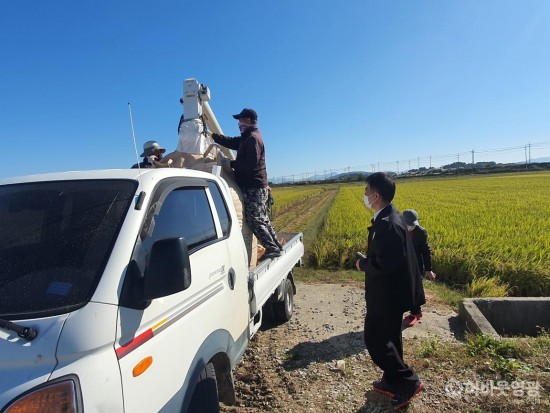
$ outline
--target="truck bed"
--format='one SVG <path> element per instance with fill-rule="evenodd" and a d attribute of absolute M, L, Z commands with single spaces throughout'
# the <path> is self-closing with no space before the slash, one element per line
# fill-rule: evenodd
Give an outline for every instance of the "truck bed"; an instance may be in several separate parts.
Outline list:
<path fill-rule="evenodd" d="M 296 266 L 300 265 L 304 254 L 303 233 L 277 233 L 278 238 L 286 241 L 283 245 L 283 252 L 280 257 L 273 259 L 267 259 L 262 261 L 250 272 L 249 277 L 254 283 L 254 289 L 257 307 L 259 310 L 266 303 L 268 299 L 292 270 Z"/>

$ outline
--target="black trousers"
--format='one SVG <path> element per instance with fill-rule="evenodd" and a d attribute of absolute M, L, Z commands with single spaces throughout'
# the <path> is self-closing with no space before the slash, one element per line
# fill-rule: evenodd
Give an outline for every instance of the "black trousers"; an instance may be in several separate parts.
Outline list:
<path fill-rule="evenodd" d="M 282 246 L 277 239 L 274 228 L 273 228 L 267 212 L 268 188 L 242 188 L 244 214 L 246 222 L 263 247 L 269 252 L 282 250 Z"/>
<path fill-rule="evenodd" d="M 365 318 L 364 333 L 364 339 L 366 347 L 372 360 L 383 372 L 383 378 L 399 392 L 406 391 L 414 389 L 419 380 L 419 378 L 412 368 L 405 364 L 403 358 L 403 351 L 401 327 L 403 312 L 389 309 L 385 311 L 380 311 L 380 309 L 370 311 L 367 305 L 367 313 Z"/>

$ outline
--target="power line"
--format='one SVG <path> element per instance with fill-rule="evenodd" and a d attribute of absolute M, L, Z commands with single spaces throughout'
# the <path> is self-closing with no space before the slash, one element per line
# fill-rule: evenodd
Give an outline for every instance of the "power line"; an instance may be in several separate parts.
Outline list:
<path fill-rule="evenodd" d="M 396 167 L 398 173 L 407 171 L 398 165 L 409 165 L 408 170 L 411 170 L 411 164 L 416 164 L 418 170 L 422 165 L 429 164 L 429 168 L 432 168 L 432 164 L 438 164 L 460 162 L 460 158 L 465 159 L 471 158 L 471 163 L 474 164 L 475 157 L 485 157 L 488 155 L 492 155 L 515 152 L 525 152 L 526 159 L 526 163 L 531 163 L 531 150 L 550 148 L 550 141 L 543 141 L 514 146 L 488 149 L 473 150 L 440 155 L 419 156 L 410 159 L 370 163 L 359 165 L 327 169 L 323 170 L 324 175 L 320 176 L 317 171 L 295 173 L 280 177 L 273 178 L 273 183 L 294 182 L 296 177 L 302 176 L 302 181 L 316 181 L 322 179 L 327 179 L 328 174 L 332 180 L 333 174 L 342 173 L 349 173 L 353 171 L 359 172 L 391 170 Z"/>

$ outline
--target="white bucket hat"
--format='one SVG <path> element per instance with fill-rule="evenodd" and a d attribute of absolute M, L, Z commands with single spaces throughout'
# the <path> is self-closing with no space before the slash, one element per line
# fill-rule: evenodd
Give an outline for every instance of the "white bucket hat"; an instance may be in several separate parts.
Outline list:
<path fill-rule="evenodd" d="M 166 149 L 161 147 L 160 146 L 157 141 L 148 141 L 143 144 L 143 153 L 139 156 L 142 157 L 151 156 L 155 154 L 156 151 L 161 151 L 161 153 L 165 153 Z"/>

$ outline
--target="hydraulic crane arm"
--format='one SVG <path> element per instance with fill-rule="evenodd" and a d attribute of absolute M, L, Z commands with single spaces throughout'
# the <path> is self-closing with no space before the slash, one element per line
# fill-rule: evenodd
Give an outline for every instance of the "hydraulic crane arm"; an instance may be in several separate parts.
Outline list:
<path fill-rule="evenodd" d="M 201 84 L 194 78 L 184 80 L 184 96 L 181 100 L 183 107 L 184 122 L 191 121 L 202 118 L 209 130 L 215 133 L 223 134 L 222 130 L 209 104 L 210 98 L 210 91 L 207 86 Z M 235 159 L 234 153 L 230 150 L 226 148 L 220 147 L 220 148 L 224 155 L 231 159 Z"/>

